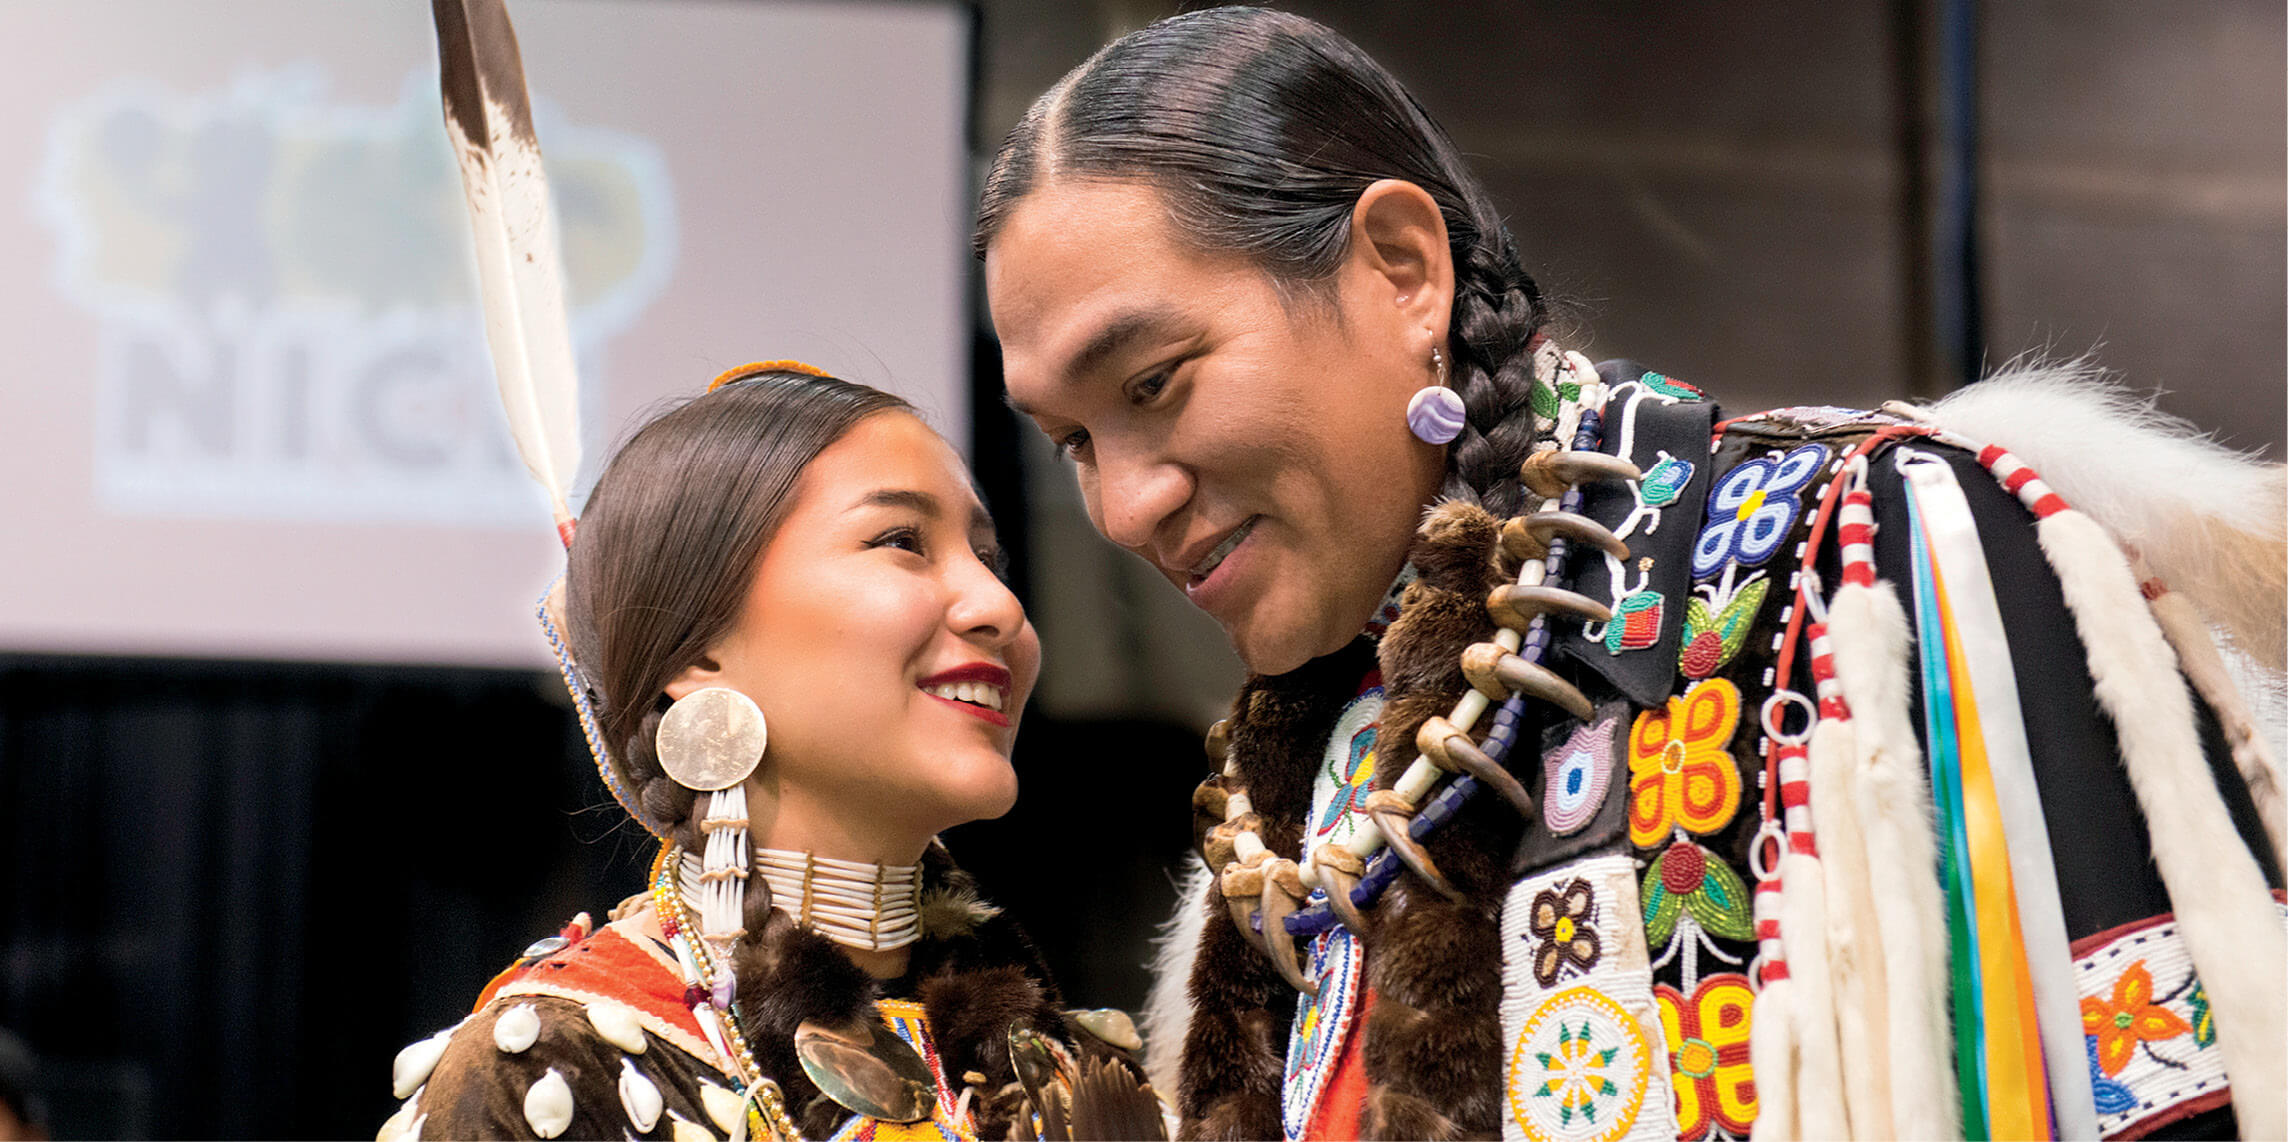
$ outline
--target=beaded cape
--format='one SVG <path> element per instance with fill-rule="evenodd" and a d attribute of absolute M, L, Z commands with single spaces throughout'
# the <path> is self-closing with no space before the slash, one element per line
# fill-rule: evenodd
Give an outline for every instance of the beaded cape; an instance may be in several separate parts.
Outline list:
<path fill-rule="evenodd" d="M 1069 1046 L 1079 1057 L 1128 1057 L 1072 1020 L 1029 939 L 1007 915 L 972 907 L 968 926 L 926 925 L 905 978 L 887 983 L 865 976 L 836 945 L 775 910 L 763 940 L 771 970 L 741 1028 L 763 1074 L 778 1083 L 790 1116 L 806 1138 L 938 1136 L 1004 1137 L 1025 1104 L 1009 1058 L 1008 1029 L 1021 1024 Z M 571 1117 L 564 1137 L 726 1138 L 737 1119 L 732 1085 L 690 1009 L 673 953 L 624 919 L 517 964 L 486 988 L 470 1018 L 442 1034 L 443 1049 L 409 1099 L 402 1125 L 423 1124 L 400 1137 L 537 1137 L 525 1109 L 530 1093 L 553 1070 L 568 1089 Z M 819 1092 L 796 1056 L 793 1033 L 806 1019 L 839 1026 L 858 1018 L 880 1019 L 911 1039 L 940 1080 L 940 1114 L 910 1127 L 858 1118 Z M 975 882 L 933 844 L 922 861 L 926 893 L 957 892 L 974 903 Z M 495 1037 L 502 1019 L 520 1007 L 539 1017 L 534 1041 L 512 1052 Z M 631 1068 L 658 1093 L 662 1108 L 647 1126 L 632 1113 L 623 1072 Z M 639 1030 L 618 1032 L 640 1051 L 605 1036 L 590 1013 L 601 1007 Z"/>
<path fill-rule="evenodd" d="M 1505 766 L 1532 794 L 1537 812 L 1523 815 L 1482 790 L 1418 842 L 1458 893 L 1451 899 L 1404 871 L 1364 911 L 1362 980 L 1350 1078 L 1315 1076 L 1314 1097 L 1356 1100 L 1331 1117 L 1364 1137 L 1592 1139 L 1896 1136 L 1908 1107 L 1944 1102 L 1949 1130 L 1980 1129 L 2084 1100 L 2102 1137 L 2203 1136 L 2235 1129 L 2216 1010 L 2174 926 L 2187 886 L 2164 883 L 2148 818 L 2156 793 L 2132 780 L 2122 719 L 2161 718 L 2096 698 L 2097 634 L 2073 601 L 2039 482 L 1998 449 L 1967 449 L 1897 416 L 1821 407 L 1722 421 L 1700 391 L 1628 362 L 1606 362 L 1602 450 L 1632 459 L 1644 479 L 1584 496 L 1582 512 L 1627 537 L 1629 558 L 1576 557 L 1566 585 L 1611 608 L 1607 622 L 1565 620 L 1546 664 L 1581 691 L 1589 717 L 1533 702 Z M 1233 860 L 1219 806 L 1243 790 L 1266 849 L 1300 860 L 1313 777 L 1336 721 L 1370 668 L 1384 684 L 1373 785 L 1388 790 L 1422 727 L 1469 687 L 1460 657 L 1496 629 L 1485 600 L 1515 573 L 1495 518 L 1449 503 L 1429 512 L 1408 556 L 1420 575 L 1380 643 L 1365 638 L 1283 676 L 1249 678 L 1227 723 L 1231 766 L 1194 796 L 1196 834 L 1212 872 Z M 1192 1008 L 1178 1072 L 1184 1138 L 1292 1137 L 1290 1033 L 1300 1011 L 1327 1017 L 1280 975 L 1213 884 L 1187 982 Z M 1955 966 L 1923 1002 L 1939 1004 L 1938 1075 L 1911 1067 L 1910 1003 L 1916 965 L 1894 960 L 1890 985 L 1869 984 L 1866 939 L 1918 897 L 1918 866 L 1881 846 L 1898 816 L 1813 834 L 1813 807 L 1854 824 L 1851 781 L 1817 783 L 1804 759 L 1852 725 L 1868 743 L 1896 716 L 1935 862 L 1919 875 L 1957 886 L 1924 938 Z M 1836 657 L 1855 664 L 1870 647 L 1826 650 L 1826 610 L 1844 586 L 1897 592 L 1907 616 L 1896 647 L 1903 686 L 1855 711 L 1833 684 Z M 2037 847 L 2049 873 L 1995 899 L 2001 850 L 1947 833 L 1991 803 L 2006 768 L 1957 717 L 2023 725 L 2026 782 L 2046 829 L 2008 837 L 2012 871 Z M 2191 724 L 2224 829 L 2198 842 L 2255 867 L 2276 897 L 2253 903 L 2280 924 L 2280 865 L 2212 713 L 2196 704 Z M 1956 502 L 1974 529 L 1947 551 L 1978 556 L 1982 584 L 1958 574 L 1941 593 L 1928 516 Z M 1993 1005 L 2028 982 L 2045 999 L 2068 987 L 2065 1020 Z M 2063 931 L 2056 947 L 1996 930 L 2046 915 Z M 1971 600 L 1984 591 L 2001 622 L 1977 628 Z M 1861 857 L 1856 883 L 1833 872 L 1845 849 Z M 2068 1070 L 2044 1046 L 2082 1044 Z"/>

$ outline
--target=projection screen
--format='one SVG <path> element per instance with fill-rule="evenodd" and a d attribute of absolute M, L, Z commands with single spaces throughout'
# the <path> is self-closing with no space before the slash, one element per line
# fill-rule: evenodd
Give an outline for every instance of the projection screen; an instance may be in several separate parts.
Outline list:
<path fill-rule="evenodd" d="M 11 363 L 0 399 L 0 651 L 532 666 L 550 662 L 531 608 L 562 562 L 544 503 L 509 444 L 475 303 L 475 272 L 456 170 L 443 137 L 428 5 L 407 0 L 109 0 L 101 5 L 10 5 L 0 66 L 0 322 Z M 756 358 L 797 357 L 914 399 L 958 445 L 966 441 L 967 14 L 952 4 L 512 0 L 561 224 L 586 420 L 582 492 L 611 445 L 664 400 L 695 394 L 718 370 Z"/>

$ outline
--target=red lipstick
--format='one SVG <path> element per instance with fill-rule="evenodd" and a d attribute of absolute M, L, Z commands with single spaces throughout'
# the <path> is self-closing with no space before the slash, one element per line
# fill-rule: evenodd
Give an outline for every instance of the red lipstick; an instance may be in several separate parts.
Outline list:
<path fill-rule="evenodd" d="M 924 687 L 965 682 L 984 682 L 1006 691 L 1013 680 L 1010 671 L 1003 667 L 989 663 L 977 662 L 958 667 L 922 679 L 916 684 Z"/>
<path fill-rule="evenodd" d="M 920 680 L 916 686 L 934 700 L 967 713 L 997 727 L 1006 728 L 1012 724 L 1010 718 L 1000 711 L 977 704 L 945 697 L 929 692 L 931 688 L 967 683 L 987 686 L 993 689 L 1005 704 L 1013 676 L 1006 668 L 989 663 L 979 662 L 957 667 Z"/>

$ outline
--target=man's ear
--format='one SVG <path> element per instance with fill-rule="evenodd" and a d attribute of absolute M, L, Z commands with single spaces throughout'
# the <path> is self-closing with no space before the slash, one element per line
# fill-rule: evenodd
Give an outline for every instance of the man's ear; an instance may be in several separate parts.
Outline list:
<path fill-rule="evenodd" d="M 725 685 L 722 667 L 712 655 L 703 657 L 697 662 L 680 673 L 665 686 L 664 691 L 671 700 L 679 700 L 697 690 L 713 686 Z"/>
<path fill-rule="evenodd" d="M 1361 193 L 1351 215 L 1350 251 L 1356 267 L 1387 283 L 1388 295 L 1408 322 L 1428 328 L 1439 343 L 1445 338 L 1454 296 L 1454 269 L 1447 227 L 1435 200 L 1416 183 L 1386 178 L 1372 184 Z"/>

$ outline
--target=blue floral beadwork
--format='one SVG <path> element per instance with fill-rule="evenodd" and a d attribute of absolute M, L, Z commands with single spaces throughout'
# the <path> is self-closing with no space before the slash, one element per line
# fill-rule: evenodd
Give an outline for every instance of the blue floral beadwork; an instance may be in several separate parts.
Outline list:
<path fill-rule="evenodd" d="M 1695 545 L 1692 568 L 1696 579 L 1715 575 L 1729 562 L 1749 567 L 1762 564 L 1780 549 L 1801 513 L 1800 494 L 1820 472 L 1828 456 L 1826 448 L 1815 444 L 1801 446 L 1777 457 L 1760 457 L 1739 464 L 1721 478 L 1709 498 L 1708 522 Z"/>

